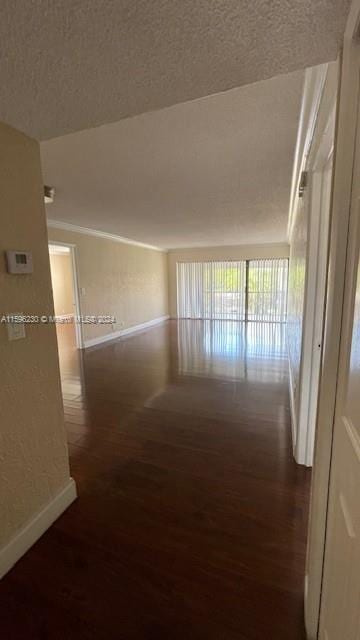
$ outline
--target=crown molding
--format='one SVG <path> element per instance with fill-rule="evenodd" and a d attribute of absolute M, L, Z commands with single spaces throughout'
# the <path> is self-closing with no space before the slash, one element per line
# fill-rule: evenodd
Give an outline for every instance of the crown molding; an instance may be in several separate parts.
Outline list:
<path fill-rule="evenodd" d="M 243 250 L 256 250 L 257 248 L 264 249 L 264 248 L 268 249 L 276 248 L 285 249 L 289 249 L 289 244 L 288 240 L 282 242 L 260 243 L 239 244 L 225 245 L 204 245 L 196 244 L 189 246 L 181 246 L 167 249 L 168 253 L 177 253 L 184 252 L 199 251 L 203 250 L 204 252 L 214 250 L 232 251 Z"/>
<path fill-rule="evenodd" d="M 101 238 L 125 244 L 132 245 L 165 253 L 167 253 L 167 250 L 156 246 L 133 240 L 128 238 L 102 231 L 90 228 L 80 226 L 65 222 L 49 219 L 47 219 L 47 225 L 48 227 L 62 230 Z"/>

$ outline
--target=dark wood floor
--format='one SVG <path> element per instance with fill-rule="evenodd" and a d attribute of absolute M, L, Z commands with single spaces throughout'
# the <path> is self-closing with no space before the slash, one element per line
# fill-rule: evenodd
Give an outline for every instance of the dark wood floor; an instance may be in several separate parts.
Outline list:
<path fill-rule="evenodd" d="M 309 472 L 295 465 L 291 456 L 288 386 L 283 330 L 280 325 L 239 324 L 230 322 L 173 321 L 132 337 L 88 350 L 82 355 L 75 351 L 71 342 L 72 327 L 62 327 L 59 332 L 64 399 L 73 478 L 77 481 L 79 498 L 0 583 L 0 629 L 3 640 L 164 640 L 303 640 L 302 606 L 309 483 Z"/>

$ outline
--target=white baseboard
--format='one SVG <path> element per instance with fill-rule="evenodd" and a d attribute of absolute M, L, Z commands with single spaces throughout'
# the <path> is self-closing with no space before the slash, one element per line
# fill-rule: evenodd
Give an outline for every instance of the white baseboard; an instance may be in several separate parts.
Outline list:
<path fill-rule="evenodd" d="M 8 544 L 0 550 L 0 580 L 29 549 L 34 544 L 77 497 L 76 484 L 71 477 L 69 482 L 61 492 L 32 519 L 26 526 L 22 528 Z"/>
<path fill-rule="evenodd" d="M 147 329 L 164 322 L 170 319 L 170 315 L 166 315 L 137 325 L 121 330 L 115 331 L 109 334 L 95 338 L 84 341 L 84 347 L 87 348 L 112 340 L 114 340 L 121 337 L 130 335 Z"/>

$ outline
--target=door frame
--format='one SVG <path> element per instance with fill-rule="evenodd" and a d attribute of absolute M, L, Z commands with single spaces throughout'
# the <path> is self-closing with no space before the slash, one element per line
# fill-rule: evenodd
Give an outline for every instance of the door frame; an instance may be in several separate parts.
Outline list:
<path fill-rule="evenodd" d="M 288 347 L 289 357 L 289 376 L 291 419 L 293 451 L 296 463 L 312 467 L 313 461 L 317 400 L 320 371 L 323 317 L 324 313 L 326 285 L 326 271 L 328 255 L 329 205 L 326 211 L 323 206 L 325 168 L 333 152 L 339 62 L 332 63 L 320 65 L 306 70 L 304 80 L 303 94 L 294 165 L 289 213 L 288 234 L 289 243 L 293 248 L 297 241 L 296 236 L 300 228 L 306 235 L 306 246 L 300 256 L 303 260 L 305 267 L 305 274 L 301 307 L 302 326 L 296 330 L 299 337 L 299 362 L 293 356 L 291 315 L 289 319 Z M 290 279 L 292 259 L 296 259 L 296 253 L 290 250 Z"/>
<path fill-rule="evenodd" d="M 352 190 L 352 176 L 355 154 L 355 137 L 358 114 L 358 63 L 360 52 L 359 30 L 360 18 L 360 0 L 353 0 L 346 27 L 341 58 L 341 70 L 338 100 L 334 161 L 329 252 L 326 305 L 323 329 L 322 363 L 318 403 L 316 431 L 315 456 L 311 494 L 309 527 L 305 611 L 305 622 L 308 639 L 314 640 L 318 637 L 322 592 L 330 478 L 337 385 L 338 379 L 343 306 L 346 271 L 348 237 Z"/>
<path fill-rule="evenodd" d="M 74 321 L 76 344 L 77 349 L 84 349 L 84 345 L 83 332 L 81 318 L 80 294 L 77 261 L 77 252 L 76 245 L 72 243 L 68 243 L 55 240 L 48 239 L 48 245 L 65 247 L 69 247 L 72 267 L 72 285 L 74 296 L 75 316 Z"/>
<path fill-rule="evenodd" d="M 329 198 L 328 206 L 324 206 L 324 197 L 325 177 L 327 165 L 333 161 L 333 156 L 336 110 L 336 96 L 338 81 L 338 64 L 328 66 L 310 145 L 305 161 L 309 193 L 305 291 L 304 292 L 303 326 L 301 352 L 301 361 L 299 379 L 299 402 L 297 420 L 297 434 L 294 453 L 297 462 L 309 467 L 313 465 L 316 418 L 321 362 L 322 335 L 326 290 L 326 274 L 328 262 L 328 246 L 330 219 L 331 193 L 327 194 Z"/>

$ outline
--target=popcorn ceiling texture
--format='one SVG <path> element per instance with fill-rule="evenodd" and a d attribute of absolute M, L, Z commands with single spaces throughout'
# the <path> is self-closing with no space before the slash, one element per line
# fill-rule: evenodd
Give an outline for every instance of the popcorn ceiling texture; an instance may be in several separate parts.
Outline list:
<path fill-rule="evenodd" d="M 298 71 L 230 91 L 124 120 L 101 127 L 68 135 L 41 143 L 41 151 L 45 183 L 56 185 L 56 201 L 47 207 L 50 218 L 105 231 L 166 248 L 281 242 L 285 242 L 293 161 L 302 93 L 303 72 Z"/>
<path fill-rule="evenodd" d="M 40 139 L 44 139 L 118 120 L 124 117 L 164 107 L 335 59 L 341 42 L 350 0 L 152 0 L 37 0 L 31 3 L 20 0 L 3 0 L 1 4 L 0 39 L 0 80 L 2 88 L 0 119 Z"/>
<path fill-rule="evenodd" d="M 69 478 L 68 454 L 64 426 L 55 329 L 55 325 L 26 325 L 26 339 L 9 342 L 5 325 L 0 323 L 0 521 L 0 549 L 68 484 Z M 36 142 L 0 123 L 0 188 L 1 210 L 0 259 L 0 313 L 53 314 L 53 309 L 44 207 L 43 203 L 39 148 Z M 5 249 L 26 249 L 33 252 L 34 271 L 32 275 L 19 276 L 7 274 L 4 256 Z"/>

